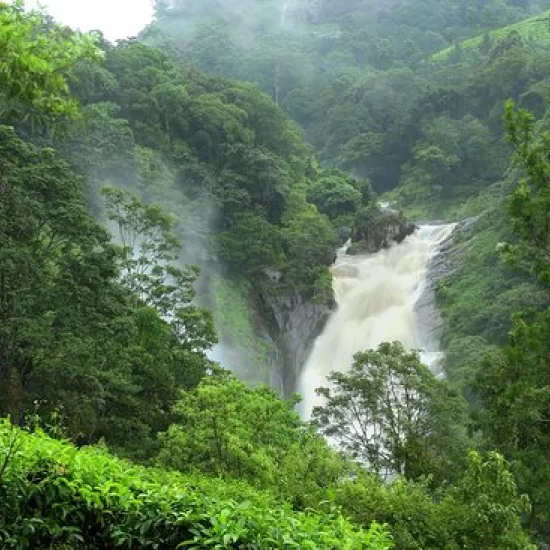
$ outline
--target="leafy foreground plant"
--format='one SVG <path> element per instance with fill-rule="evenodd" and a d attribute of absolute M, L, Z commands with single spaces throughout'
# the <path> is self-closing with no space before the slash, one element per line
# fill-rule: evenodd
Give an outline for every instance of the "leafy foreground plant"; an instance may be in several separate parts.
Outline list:
<path fill-rule="evenodd" d="M 192 478 L 160 470 L 146 469 L 112 457 L 104 450 L 92 447 L 80 450 L 65 442 L 53 440 L 40 432 L 30 434 L 16 429 L 4 420 L 0 425 L 0 546 L 4 549 L 48 548 L 63 549 L 148 548 L 163 549 L 186 548 L 238 548 L 361 549 L 384 550 L 393 547 L 388 532 L 375 522 L 367 532 L 352 527 L 335 509 L 322 513 L 298 513 L 276 503 L 267 495 L 253 490 L 245 484 L 198 477 Z"/>

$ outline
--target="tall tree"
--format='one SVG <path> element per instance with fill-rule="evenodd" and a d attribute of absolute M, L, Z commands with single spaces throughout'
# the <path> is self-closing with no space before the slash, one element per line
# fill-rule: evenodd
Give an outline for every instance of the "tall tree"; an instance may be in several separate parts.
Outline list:
<path fill-rule="evenodd" d="M 315 408 L 313 412 L 313 420 L 323 434 L 329 437 L 368 468 L 381 475 L 402 475 L 409 479 L 416 479 L 424 475 L 433 475 L 439 480 L 452 476 L 457 466 L 455 460 L 462 455 L 464 444 L 460 431 L 463 403 L 445 382 L 438 380 L 421 361 L 417 352 L 407 352 L 399 342 L 381 344 L 378 349 L 357 353 L 350 373 L 333 372 L 328 378 L 331 388 L 318 388 L 317 393 L 326 399 L 326 404 Z"/>
<path fill-rule="evenodd" d="M 485 362 L 477 377 L 476 388 L 481 404 L 477 419 L 489 446 L 495 447 L 511 461 L 514 472 L 518 475 L 520 489 L 529 494 L 533 505 L 528 517 L 529 525 L 546 541 L 550 540 L 549 516 L 550 504 L 548 493 L 544 488 L 550 481 L 550 470 L 546 464 L 550 446 L 550 357 L 548 353 L 550 338 L 549 329 L 550 310 L 519 313 L 515 318 L 509 344 L 494 360 Z M 518 266 L 537 279 L 547 291 L 550 287 L 550 155 L 550 132 L 542 126 L 537 127 L 533 115 L 525 110 L 516 110 L 510 101 L 505 112 L 509 139 L 516 147 L 515 162 L 520 170 L 520 179 L 509 200 L 509 213 L 516 238 L 516 242 L 504 246 L 505 257 L 514 265 Z"/>
<path fill-rule="evenodd" d="M 89 35 L 79 35 L 69 32 L 49 21 L 39 12 L 25 13 L 23 0 L 18 0 L 12 4 L 0 3 L 0 122 L 12 121 L 17 118 L 41 118 L 55 116 L 75 116 L 78 111 L 76 101 L 70 97 L 67 81 L 67 71 L 82 59 L 98 59 L 100 53 L 94 43 L 94 38 Z"/>
<path fill-rule="evenodd" d="M 530 510 L 529 500 L 523 495 L 518 494 L 518 488 L 509 464 L 499 453 L 491 452 L 486 455 L 471 450 L 468 457 L 467 467 L 456 483 L 449 491 L 442 504 L 444 522 L 452 533 L 459 548 L 470 550 L 480 549 L 535 550 L 536 546 L 531 543 L 527 534 L 522 530 L 521 521 L 522 515 Z"/>
<path fill-rule="evenodd" d="M 109 236 L 87 213 L 81 195 L 79 183 L 69 170 L 66 164 L 57 159 L 51 150 L 42 150 L 23 143 L 10 129 L 0 126 L 0 168 L 2 175 L 0 186 L 0 338 L 2 378 L 10 382 L 2 385 L 3 409 L 11 413 L 16 422 L 20 417 L 25 397 L 24 393 L 26 382 L 49 343 L 60 341 L 65 335 L 65 330 L 79 332 L 79 323 L 87 321 L 92 325 L 96 315 L 101 315 L 106 293 L 110 292 L 110 282 L 116 273 L 113 248 L 108 244 Z M 71 319 L 76 325 L 69 329 L 65 319 Z M 109 307 L 118 307 L 113 302 Z"/>
<path fill-rule="evenodd" d="M 258 487 L 269 490 L 300 507 L 314 504 L 316 498 L 323 499 L 327 488 L 334 484 L 347 470 L 348 466 L 310 427 L 301 422 L 295 410 L 296 399 L 282 400 L 268 387 L 251 388 L 224 371 L 206 377 L 196 389 L 184 393 L 174 408 L 175 422 L 161 437 L 162 448 L 158 457 L 160 464 L 185 471 L 193 470 L 242 479 Z"/>
<path fill-rule="evenodd" d="M 506 247 L 509 259 L 537 277 L 542 284 L 550 287 L 550 194 L 548 190 L 550 179 L 550 131 L 546 130 L 538 133 L 534 116 L 528 111 L 522 109 L 516 110 L 513 101 L 508 101 L 506 108 L 506 122 L 509 139 L 516 149 L 515 162 L 523 172 L 519 182 L 511 197 L 509 209 L 513 229 L 519 239 L 518 244 Z"/>
<path fill-rule="evenodd" d="M 174 334 L 190 353 L 201 355 L 216 342 L 212 318 L 210 313 L 197 307 L 194 302 L 195 296 L 194 286 L 199 270 L 198 266 L 185 266 L 180 262 L 181 246 L 171 230 L 172 218 L 155 205 L 147 205 L 134 196 L 124 191 L 107 187 L 104 191 L 107 218 L 116 224 L 118 238 L 122 245 L 122 254 L 120 263 L 121 281 L 137 299 L 137 305 L 144 305 L 155 309 L 173 328 Z"/>

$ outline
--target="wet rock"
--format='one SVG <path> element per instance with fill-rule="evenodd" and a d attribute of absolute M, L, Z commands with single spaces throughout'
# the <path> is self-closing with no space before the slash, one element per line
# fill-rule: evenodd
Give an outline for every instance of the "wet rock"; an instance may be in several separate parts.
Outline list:
<path fill-rule="evenodd" d="M 387 208 L 380 208 L 376 206 L 371 206 L 358 213 L 355 225 L 352 232 L 352 244 L 347 251 L 348 254 L 355 255 L 370 253 L 375 253 L 390 246 L 394 242 L 400 243 L 417 229 L 416 225 L 405 218 L 400 212 Z"/>
<path fill-rule="evenodd" d="M 472 229 L 478 218 L 467 219 L 459 222 L 446 240 L 440 243 L 438 253 L 434 255 L 428 267 L 428 272 L 423 290 L 415 306 L 415 311 L 422 326 L 425 337 L 422 347 L 427 349 L 436 348 L 443 337 L 444 322 L 436 301 L 436 293 L 439 283 L 453 274 L 460 267 L 460 257 L 464 248 L 463 235 Z"/>
<path fill-rule="evenodd" d="M 344 243 L 351 238 L 352 234 L 352 228 L 347 226 L 341 226 L 336 230 L 339 240 Z"/>
<path fill-rule="evenodd" d="M 273 358 L 274 378 L 282 381 L 283 394 L 288 397 L 296 391 L 299 374 L 309 355 L 316 338 L 320 335 L 335 305 L 335 302 L 323 303 L 316 303 L 309 297 L 298 292 L 288 293 L 281 293 L 265 290 L 258 294 L 256 302 L 266 330 L 277 349 L 277 356 Z"/>
<path fill-rule="evenodd" d="M 436 285 L 442 280 L 452 275 L 460 265 L 459 257 L 461 256 L 463 249 L 465 245 L 463 237 L 467 233 L 472 229 L 479 218 L 473 217 L 459 222 L 450 236 L 439 245 L 439 253 L 435 255 L 430 264 L 428 277 L 432 286 Z"/>

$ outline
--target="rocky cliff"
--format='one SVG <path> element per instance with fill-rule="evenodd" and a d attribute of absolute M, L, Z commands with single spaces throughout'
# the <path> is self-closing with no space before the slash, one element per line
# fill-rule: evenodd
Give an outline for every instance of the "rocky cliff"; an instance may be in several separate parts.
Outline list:
<path fill-rule="evenodd" d="M 416 230 L 416 225 L 405 218 L 403 214 L 395 210 L 388 208 L 382 208 L 378 206 L 371 206 L 360 211 L 357 216 L 352 232 L 352 243 L 347 252 L 352 255 L 374 253 L 389 246 L 393 242 L 399 243 Z"/>
<path fill-rule="evenodd" d="M 299 292 L 290 292 L 279 293 L 264 291 L 257 295 L 256 304 L 263 321 L 264 326 L 277 351 L 277 355 L 272 358 L 272 384 L 278 385 L 278 379 L 282 387 L 282 392 L 286 397 L 290 396 L 296 391 L 299 374 L 309 355 L 312 347 L 316 339 L 322 331 L 335 305 L 333 302 L 323 303 L 317 303 Z"/>
<path fill-rule="evenodd" d="M 443 338 L 444 322 L 440 311 L 437 305 L 437 290 L 440 282 L 451 275 L 459 267 L 460 257 L 465 243 L 463 237 L 475 224 L 478 218 L 470 218 L 458 223 L 448 238 L 439 245 L 438 253 L 434 255 L 429 265 L 425 285 L 422 293 L 415 306 L 415 311 L 424 330 L 425 340 L 422 345 L 428 349 L 437 349 Z"/>
<path fill-rule="evenodd" d="M 273 348 L 277 350 L 276 355 L 271 357 L 271 384 L 277 387 L 282 387 L 284 394 L 288 396 L 295 392 L 300 373 L 308 358 L 315 340 L 322 332 L 330 315 L 336 306 L 334 301 L 319 303 L 299 292 L 276 292 L 273 288 L 265 287 L 257 296 L 255 308 L 258 312 L 265 330 L 264 338 L 269 338 L 273 344 Z M 415 225 L 407 220 L 401 213 L 388 208 L 374 206 L 361 211 L 352 230 L 353 243 L 347 252 L 351 254 L 359 254 L 374 253 L 389 246 L 393 242 L 401 242 L 416 229 Z"/>

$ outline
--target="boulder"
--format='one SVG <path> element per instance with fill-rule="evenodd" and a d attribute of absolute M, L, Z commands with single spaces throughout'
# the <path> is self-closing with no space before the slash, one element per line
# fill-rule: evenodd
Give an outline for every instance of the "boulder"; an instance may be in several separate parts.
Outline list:
<path fill-rule="evenodd" d="M 360 211 L 357 216 L 355 224 L 352 231 L 352 241 L 353 243 L 347 251 L 348 254 L 356 255 L 360 254 L 375 253 L 390 246 L 394 242 L 400 243 L 417 229 L 416 225 L 405 218 L 402 213 L 397 211 L 372 205 Z"/>

